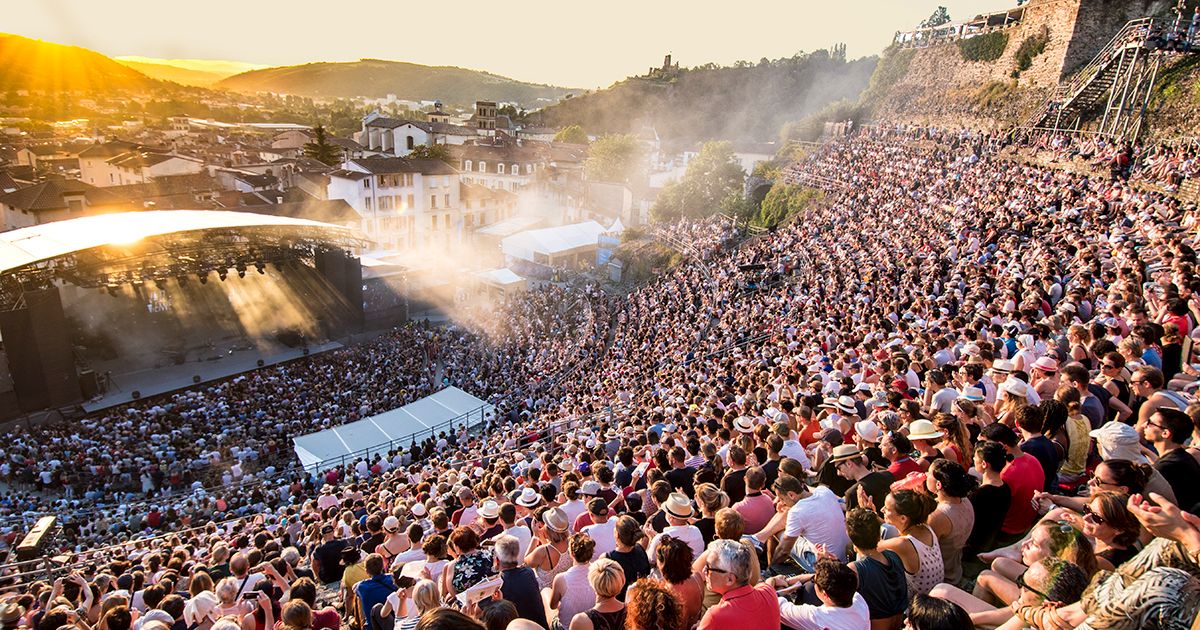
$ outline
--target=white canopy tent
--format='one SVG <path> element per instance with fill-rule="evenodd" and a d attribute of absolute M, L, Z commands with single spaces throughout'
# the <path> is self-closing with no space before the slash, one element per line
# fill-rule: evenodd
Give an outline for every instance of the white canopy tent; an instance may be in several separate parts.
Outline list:
<path fill-rule="evenodd" d="M 557 257 L 577 254 L 596 249 L 599 236 L 608 230 L 595 220 L 586 222 L 522 232 L 504 238 L 501 242 L 501 249 L 505 255 L 524 260 L 545 264 L 553 264 Z"/>
<path fill-rule="evenodd" d="M 473 425 L 492 415 L 494 406 L 455 387 L 448 387 L 431 395 L 399 408 L 358 421 L 303 436 L 293 438 L 294 452 L 306 468 L 328 463 L 386 452 L 396 447 L 408 447 L 415 435 L 418 440 L 444 430 L 450 430 L 452 420 L 455 428 L 464 424 Z"/>

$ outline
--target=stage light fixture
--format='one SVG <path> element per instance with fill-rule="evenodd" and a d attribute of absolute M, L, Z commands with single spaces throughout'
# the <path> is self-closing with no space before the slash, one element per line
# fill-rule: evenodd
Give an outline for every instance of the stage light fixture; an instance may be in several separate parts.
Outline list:
<path fill-rule="evenodd" d="M 201 284 L 207 284 L 208 280 L 209 272 L 203 272 L 197 274 Z"/>
<path fill-rule="evenodd" d="M 185 275 L 180 275 L 176 277 L 177 282 L 179 286 L 186 286 L 187 282 L 187 276 Z"/>
<path fill-rule="evenodd" d="M 259 274 L 265 274 L 266 272 L 265 267 L 265 263 L 261 262 L 255 262 L 255 267 Z"/>
<path fill-rule="evenodd" d="M 226 280 L 228 271 L 228 270 L 223 268 L 219 270 L 218 269 L 218 274 L 220 281 L 224 282 Z"/>
<path fill-rule="evenodd" d="M 245 278 L 246 274 L 246 270 L 244 269 L 238 269 L 237 272 L 239 278 Z"/>

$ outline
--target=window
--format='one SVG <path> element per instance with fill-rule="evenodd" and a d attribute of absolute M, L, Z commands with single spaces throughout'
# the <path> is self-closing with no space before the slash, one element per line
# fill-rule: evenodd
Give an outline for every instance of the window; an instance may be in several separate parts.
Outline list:
<path fill-rule="evenodd" d="M 478 172 L 482 173 L 486 173 L 487 171 L 487 166 L 485 161 L 480 161 L 478 165 Z"/>
<path fill-rule="evenodd" d="M 414 195 L 410 193 L 410 194 L 407 195 L 407 201 L 406 208 L 413 208 L 414 206 Z"/>
<path fill-rule="evenodd" d="M 444 195 L 444 207 L 450 208 L 451 204 L 450 193 L 449 195 L 448 193 Z"/>
<path fill-rule="evenodd" d="M 432 209 L 436 209 L 437 207 L 437 196 L 435 195 L 431 195 L 430 198 L 430 208 Z"/>
<path fill-rule="evenodd" d="M 469 172 L 472 170 L 472 161 L 470 160 L 465 160 L 463 163 L 463 170 Z"/>
<path fill-rule="evenodd" d="M 501 163 L 500 162 L 497 166 L 497 174 L 501 174 L 501 175 L 505 174 L 505 164 Z"/>
<path fill-rule="evenodd" d="M 392 198 L 389 196 L 381 196 L 379 199 L 379 210 L 383 211 L 391 209 Z"/>
<path fill-rule="evenodd" d="M 370 187 L 370 178 L 365 178 L 363 181 L 363 188 L 365 189 L 369 189 Z"/>
<path fill-rule="evenodd" d="M 364 206 L 366 211 L 369 212 L 372 210 L 372 201 L 370 197 L 364 199 Z"/>
<path fill-rule="evenodd" d="M 437 178 L 430 178 L 429 185 L 430 188 L 437 188 L 438 186 L 438 182 Z"/>
<path fill-rule="evenodd" d="M 448 176 L 443 176 L 443 182 L 442 182 L 444 187 L 449 188 L 450 186 L 450 177 Z"/>
<path fill-rule="evenodd" d="M 414 149 L 415 144 L 413 136 L 409 135 L 408 137 L 407 135 L 407 149 L 411 150 Z"/>
<path fill-rule="evenodd" d="M 511 174 L 515 175 L 519 175 L 520 173 L 520 165 L 514 162 L 511 166 L 510 170 Z"/>
<path fill-rule="evenodd" d="M 438 216 L 436 215 L 432 215 L 431 218 L 431 229 L 435 231 L 438 229 Z"/>
<path fill-rule="evenodd" d="M 525 171 L 527 175 L 532 174 L 533 170 L 533 166 L 532 163 L 527 163 L 525 166 Z"/>

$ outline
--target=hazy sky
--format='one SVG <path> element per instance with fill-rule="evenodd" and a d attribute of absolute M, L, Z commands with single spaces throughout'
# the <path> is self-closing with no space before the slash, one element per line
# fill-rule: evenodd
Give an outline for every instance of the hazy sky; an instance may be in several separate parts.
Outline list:
<path fill-rule="evenodd" d="M 657 64 L 668 51 L 684 66 L 786 56 L 846 42 L 850 58 L 877 53 L 890 43 L 894 31 L 914 27 L 939 4 L 947 6 L 954 20 L 1015 6 L 1015 0 L 743 0 L 738 2 L 705 0 L 526 0 L 512 3 L 470 0 L 293 0 L 286 2 L 271 0 L 8 0 L 0 31 L 90 48 L 111 56 L 134 55 L 163 58 L 227 59 L 270 65 L 285 65 L 316 61 L 347 61 L 367 57 L 481 69 L 522 80 L 585 88 L 604 86 Z"/>

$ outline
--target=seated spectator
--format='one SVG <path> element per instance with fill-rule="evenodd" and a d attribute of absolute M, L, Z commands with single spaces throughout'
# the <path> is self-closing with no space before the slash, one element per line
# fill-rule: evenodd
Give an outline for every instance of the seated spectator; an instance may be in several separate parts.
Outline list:
<path fill-rule="evenodd" d="M 857 508 L 846 513 L 847 530 L 859 559 L 849 565 L 858 577 L 858 591 L 867 603 L 870 614 L 872 630 L 885 630 L 898 627 L 903 618 L 903 613 L 909 601 L 906 575 L 902 559 L 895 551 L 878 549 L 883 522 L 874 511 L 864 508 Z"/>
<path fill-rule="evenodd" d="M 702 569 L 707 589 L 719 595 L 721 600 L 706 611 L 698 627 L 702 630 L 732 627 L 751 629 L 774 630 L 780 625 L 779 606 L 774 589 L 769 583 L 751 584 L 751 563 L 755 553 L 739 541 L 722 539 L 712 542 L 704 553 L 705 563 Z"/>
<path fill-rule="evenodd" d="M 627 591 L 626 618 L 625 630 L 687 630 L 691 625 L 687 623 L 684 607 L 666 581 L 650 578 L 643 578 L 631 586 Z"/>
<path fill-rule="evenodd" d="M 625 590 L 625 574 L 621 567 L 614 561 L 603 558 L 591 563 L 588 572 L 588 579 L 597 601 L 592 608 L 576 614 L 571 620 L 568 630 L 620 630 L 625 627 L 626 607 L 617 597 Z"/>
<path fill-rule="evenodd" d="M 870 628 L 870 611 L 865 599 L 857 592 L 858 582 L 855 572 L 837 560 L 826 557 L 818 561 L 814 574 L 797 576 L 793 578 L 778 576 L 770 578 L 765 584 L 778 589 L 798 582 L 811 581 L 815 584 L 815 593 L 822 603 L 819 607 L 808 604 L 795 604 L 780 596 L 778 600 L 780 619 L 783 626 L 799 630 L 852 629 Z"/>
<path fill-rule="evenodd" d="M 556 617 L 558 625 L 565 627 L 569 625 L 577 614 L 589 609 L 596 604 L 596 595 L 589 581 L 589 566 L 594 556 L 595 543 L 587 534 L 581 533 L 570 537 L 569 550 L 573 563 L 571 567 L 554 578 L 549 600 L 549 609 Z"/>

